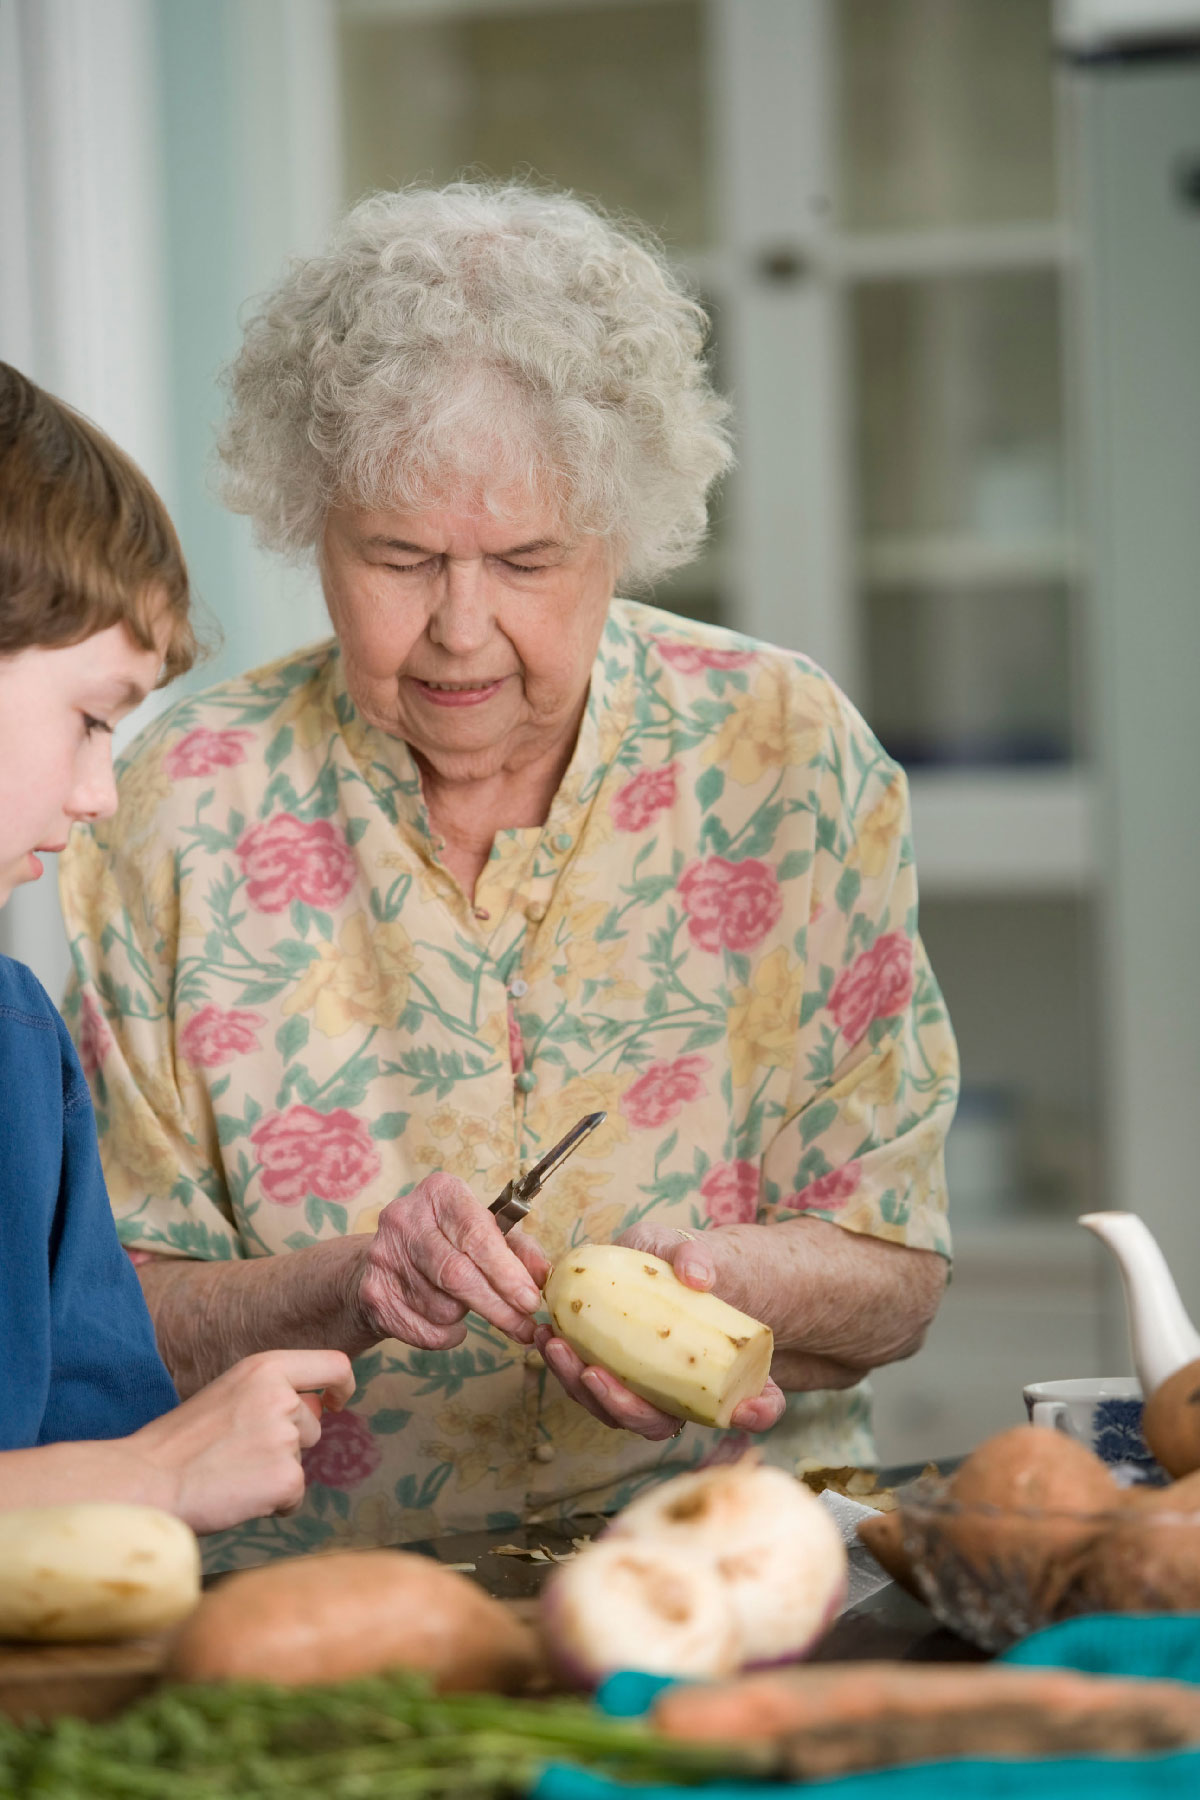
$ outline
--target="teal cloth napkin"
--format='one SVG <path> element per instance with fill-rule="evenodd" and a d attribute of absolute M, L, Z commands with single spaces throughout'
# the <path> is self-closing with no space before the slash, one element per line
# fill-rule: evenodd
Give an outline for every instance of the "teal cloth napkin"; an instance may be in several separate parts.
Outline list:
<path fill-rule="evenodd" d="M 711 1800 L 961 1800 L 964 1791 L 974 1800 L 1150 1800 L 1200 1800 L 1200 1750 L 1134 1758 L 1085 1756 L 1047 1759 L 966 1759 L 920 1764 L 806 1784 L 711 1784 L 698 1788 L 628 1785 L 565 1766 L 548 1767 L 535 1789 L 533 1800 L 677 1800 L 689 1793 Z M 1011 1649 L 999 1660 L 1027 1665 L 1069 1667 L 1091 1673 L 1165 1678 L 1200 1683 L 1200 1614 L 1152 1615 L 1107 1614 L 1076 1619 L 1035 1634 Z M 641 1716 L 665 1684 L 660 1678 L 630 1672 L 614 1676 L 596 1696 L 603 1711 L 622 1717 Z"/>

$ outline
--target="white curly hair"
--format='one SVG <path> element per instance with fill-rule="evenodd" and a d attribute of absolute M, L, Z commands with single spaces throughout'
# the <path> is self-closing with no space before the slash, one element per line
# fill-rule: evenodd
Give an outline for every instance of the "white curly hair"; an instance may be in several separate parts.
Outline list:
<path fill-rule="evenodd" d="M 295 556 L 317 546 L 332 502 L 422 511 L 468 492 L 502 512 L 500 496 L 513 490 L 556 505 L 566 529 L 607 539 L 626 584 L 640 587 L 696 556 L 705 534 L 708 490 L 732 461 L 727 403 L 713 388 L 705 358 L 709 322 L 649 234 L 565 194 L 517 183 L 458 182 L 439 189 L 412 187 L 369 195 L 345 216 L 323 254 L 296 261 L 247 321 L 242 349 L 226 373 L 232 406 L 220 442 L 225 501 L 254 520 L 260 542 Z"/>

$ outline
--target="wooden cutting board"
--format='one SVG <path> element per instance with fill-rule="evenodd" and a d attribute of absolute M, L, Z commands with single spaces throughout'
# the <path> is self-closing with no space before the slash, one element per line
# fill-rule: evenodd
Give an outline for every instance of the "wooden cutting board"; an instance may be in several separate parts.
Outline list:
<path fill-rule="evenodd" d="M 94 1721 L 110 1717 L 148 1693 L 161 1681 L 171 1637 L 169 1633 L 115 1644 L 33 1645 L 0 1643 L 0 1714 L 20 1723 L 47 1721 L 65 1714 Z M 532 1623 L 537 1611 L 534 1600 L 520 1599 L 502 1602 L 525 1622 Z"/>
<path fill-rule="evenodd" d="M 92 1720 L 108 1718 L 150 1691 L 160 1680 L 170 1634 L 112 1644 L 58 1644 L 36 1645 L 0 1644 L 0 1712 L 18 1723 L 46 1721 L 65 1714 Z"/>

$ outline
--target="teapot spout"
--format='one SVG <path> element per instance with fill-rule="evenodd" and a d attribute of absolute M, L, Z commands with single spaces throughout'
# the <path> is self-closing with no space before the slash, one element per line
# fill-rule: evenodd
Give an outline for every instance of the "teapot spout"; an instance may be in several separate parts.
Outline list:
<path fill-rule="evenodd" d="M 1133 1359 L 1145 1396 L 1149 1396 L 1177 1369 L 1200 1358 L 1200 1335 L 1188 1316 L 1159 1245 L 1141 1218 L 1130 1212 L 1108 1211 L 1079 1216 L 1078 1222 L 1101 1238 L 1116 1257 L 1124 1286 Z"/>

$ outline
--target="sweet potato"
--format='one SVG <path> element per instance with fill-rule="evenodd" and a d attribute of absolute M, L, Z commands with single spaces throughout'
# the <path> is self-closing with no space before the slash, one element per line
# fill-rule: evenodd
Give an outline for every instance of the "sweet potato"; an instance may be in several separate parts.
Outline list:
<path fill-rule="evenodd" d="M 908 1522 L 913 1535 L 927 1538 L 922 1551 L 930 1562 L 957 1558 L 965 1579 L 977 1580 L 985 1591 L 1003 1587 L 1032 1618 L 1052 1616 L 1077 1565 L 1120 1507 L 1120 1491 L 1100 1458 L 1064 1434 L 1022 1424 L 984 1440 L 950 1479 L 950 1508 L 922 1519 L 915 1506 Z"/>
<path fill-rule="evenodd" d="M 190 1682 L 229 1679 L 266 1680 L 286 1686 L 336 1681 L 398 1667 L 422 1671 L 441 1692 L 484 1690 L 516 1692 L 527 1684 L 540 1667 L 540 1651 L 533 1632 L 471 1581 L 424 1556 L 393 1550 L 362 1550 L 286 1560 L 231 1575 L 206 1595 L 174 1643 L 167 1672 L 171 1679 Z"/>
<path fill-rule="evenodd" d="M 678 1687 L 661 1694 L 652 1712 L 652 1724 L 666 1736 L 694 1741 L 764 1744 L 775 1749 L 779 1772 L 805 1779 L 955 1755 L 1023 1755 L 1162 1750 L 1200 1743 L 1200 1692 L 1187 1684 L 1162 1681 L 1116 1680 L 1064 1670 L 868 1662 L 763 1673 L 723 1685 Z"/>
<path fill-rule="evenodd" d="M 1143 1415 L 1143 1435 L 1157 1460 L 1173 1477 L 1182 1477 L 1200 1468 L 1200 1361 L 1193 1361 L 1178 1369 L 1153 1391 L 1146 1402 Z"/>
<path fill-rule="evenodd" d="M 860 1540 L 884 1570 L 901 1587 L 918 1600 L 924 1600 L 910 1559 L 904 1545 L 901 1514 L 894 1511 L 874 1515 L 860 1520 L 856 1529 Z"/>

